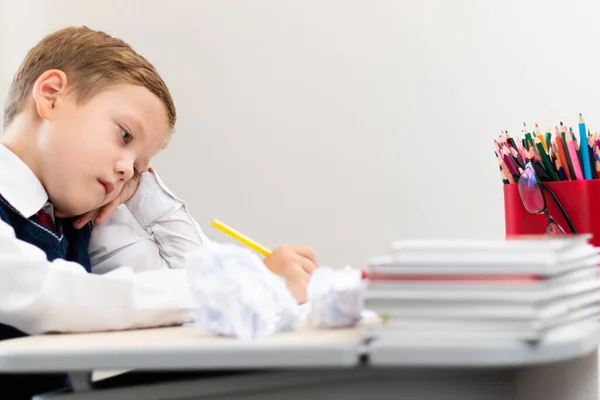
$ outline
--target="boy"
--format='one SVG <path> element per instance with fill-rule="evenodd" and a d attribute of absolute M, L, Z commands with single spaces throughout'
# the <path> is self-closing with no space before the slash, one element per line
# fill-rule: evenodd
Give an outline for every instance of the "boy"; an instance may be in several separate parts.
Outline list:
<path fill-rule="evenodd" d="M 151 64 L 125 43 L 104 33 L 83 27 L 63 29 L 44 38 L 27 55 L 12 82 L 5 108 L 4 120 L 5 132 L 0 142 L 0 340 L 50 331 L 76 332 L 150 327 L 188 322 L 193 305 L 182 266 L 185 254 L 207 242 L 206 238 L 182 202 L 169 192 L 149 164 L 153 156 L 167 144 L 176 120 L 175 108 L 167 87 Z M 306 285 L 316 262 L 311 250 L 303 247 L 281 247 L 264 260 L 267 268 L 282 276 L 298 301 L 304 301 Z M 18 389 L 23 396 L 59 388 L 65 376 L 30 376 L 0 375 L 0 392 Z"/>

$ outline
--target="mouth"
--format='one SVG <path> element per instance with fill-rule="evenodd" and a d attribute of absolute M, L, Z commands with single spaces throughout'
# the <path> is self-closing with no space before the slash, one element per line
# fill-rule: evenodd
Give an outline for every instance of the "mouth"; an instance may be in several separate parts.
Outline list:
<path fill-rule="evenodd" d="M 115 190 L 115 185 L 111 182 L 106 181 L 101 179 L 98 179 L 99 183 L 103 186 L 105 191 L 105 195 L 108 195 Z"/>

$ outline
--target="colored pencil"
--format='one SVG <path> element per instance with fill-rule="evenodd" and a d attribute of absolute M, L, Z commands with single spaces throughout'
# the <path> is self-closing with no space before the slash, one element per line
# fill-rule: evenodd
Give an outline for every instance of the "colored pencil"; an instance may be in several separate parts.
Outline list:
<path fill-rule="evenodd" d="M 557 172 L 560 178 L 560 180 L 565 181 L 569 180 L 568 179 L 566 175 L 565 169 L 563 167 L 559 159 L 558 158 L 555 160 L 555 164 Z"/>
<path fill-rule="evenodd" d="M 218 229 L 254 250 L 267 257 L 272 252 L 267 248 L 251 239 L 234 229 L 218 220 L 212 220 L 212 226 Z"/>
<path fill-rule="evenodd" d="M 581 169 L 578 157 L 577 152 L 573 138 L 568 138 L 567 141 L 567 147 L 572 161 L 575 174 L 577 180 L 583 180 L 584 178 Z"/>
<path fill-rule="evenodd" d="M 545 140 L 547 149 L 548 148 L 550 148 L 551 144 L 552 135 L 551 130 L 550 128 L 549 128 L 546 133 Z"/>
<path fill-rule="evenodd" d="M 591 172 L 589 151 L 587 149 L 587 144 L 588 142 L 587 137 L 587 133 L 585 123 L 582 115 L 580 112 L 578 121 L 579 123 L 580 147 L 581 145 L 582 160 L 584 176 L 585 179 L 592 179 Z"/>
<path fill-rule="evenodd" d="M 571 180 L 573 179 L 571 173 L 563 145 L 560 136 L 555 139 L 554 145 L 556 148 L 555 154 L 556 153 L 560 161 L 560 163 L 564 169 L 565 170 L 566 180 Z"/>
<path fill-rule="evenodd" d="M 582 114 L 578 114 L 578 135 L 574 132 L 572 128 L 560 121 L 559 125 L 555 126 L 554 136 L 550 129 L 542 131 L 539 124 L 535 123 L 533 129 L 528 129 L 526 122 L 524 122 L 521 136 L 511 136 L 507 130 L 502 130 L 494 142 L 494 151 L 498 161 L 500 174 L 502 182 L 506 184 L 517 183 L 528 162 L 532 164 L 540 181 L 562 181 L 600 179 L 600 136 L 597 132 L 592 134 L 585 124 Z"/>
<path fill-rule="evenodd" d="M 537 148 L 545 167 L 553 180 L 555 181 L 559 181 L 560 179 L 554 168 L 552 163 L 548 155 L 544 149 L 541 142 L 538 138 L 535 138 L 535 145 Z"/>

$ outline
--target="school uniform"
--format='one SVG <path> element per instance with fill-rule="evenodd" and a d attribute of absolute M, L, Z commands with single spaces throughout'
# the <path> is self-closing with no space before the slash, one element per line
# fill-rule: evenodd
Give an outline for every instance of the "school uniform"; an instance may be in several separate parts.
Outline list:
<path fill-rule="evenodd" d="M 185 204 L 170 192 L 154 172 L 143 172 L 138 190 L 126 204 L 121 206 L 102 224 L 94 226 L 90 223 L 80 230 L 72 228 L 73 219 L 54 219 L 52 206 L 42 185 L 25 163 L 0 143 L 0 340 L 47 332 L 84 332 L 127 329 L 179 324 L 190 321 L 194 304 L 183 268 L 186 253 L 209 241 L 189 213 Z M 1 374 L 0 379 L 0 393 L 15 393 L 15 399 L 58 389 L 66 383 L 64 374 L 24 375 Z"/>

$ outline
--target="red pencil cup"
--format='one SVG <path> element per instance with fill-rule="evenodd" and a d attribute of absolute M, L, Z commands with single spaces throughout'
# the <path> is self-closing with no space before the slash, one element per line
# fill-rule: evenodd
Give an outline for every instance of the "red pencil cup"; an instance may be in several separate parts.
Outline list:
<path fill-rule="evenodd" d="M 592 233 L 590 244 L 600 248 L 600 180 L 580 180 L 576 181 L 544 182 L 547 187 L 553 191 L 573 223 L 578 233 Z M 542 214 L 530 214 L 525 208 L 520 197 L 517 184 L 504 184 L 505 231 L 507 236 L 522 235 L 536 235 L 543 234 L 548 223 L 547 217 Z M 569 226 L 549 192 L 544 192 L 548 212 L 567 234 L 570 234 Z"/>

